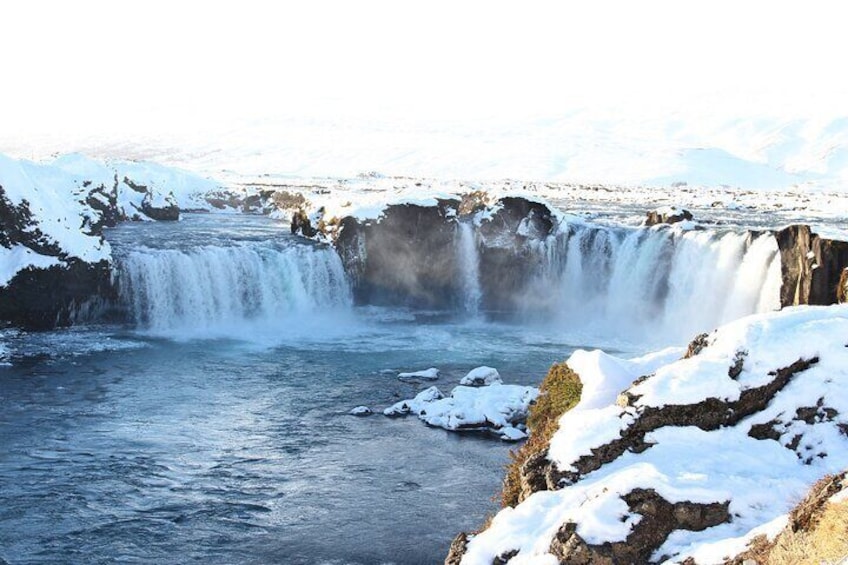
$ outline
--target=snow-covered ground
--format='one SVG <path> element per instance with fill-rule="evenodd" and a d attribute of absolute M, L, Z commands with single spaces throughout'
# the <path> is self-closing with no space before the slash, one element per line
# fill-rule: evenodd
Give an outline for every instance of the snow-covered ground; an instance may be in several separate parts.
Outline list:
<path fill-rule="evenodd" d="M 845 382 L 848 377 L 848 306 L 788 308 L 780 312 L 751 316 L 723 326 L 708 338 L 706 347 L 692 358 L 673 360 L 680 353 L 672 351 L 650 358 L 629 362 L 598 352 L 575 352 L 567 363 L 580 375 L 585 387 L 579 404 L 560 419 L 560 427 L 550 444 L 549 457 L 560 470 L 570 470 L 578 460 L 623 435 L 646 410 L 699 404 L 710 397 L 726 403 L 739 400 L 741 394 L 774 381 L 777 371 L 801 360 L 816 360 L 809 368 L 798 373 L 765 406 L 737 423 L 707 430 L 692 426 L 666 425 L 648 432 L 644 439 L 648 447 L 643 451 L 625 452 L 559 490 L 536 492 L 515 508 L 502 509 L 489 528 L 471 540 L 463 564 L 490 563 L 494 557 L 513 550 L 520 551 L 509 563 L 555 563 L 548 553 L 554 535 L 565 522 L 577 523 L 576 533 L 588 544 L 623 541 L 643 517 L 629 509 L 622 497 L 636 489 L 653 489 L 668 502 L 728 503 L 731 521 L 696 532 L 679 529 L 673 532 L 652 557 L 668 556 L 675 562 L 692 555 L 699 564 L 718 563 L 743 551 L 747 542 L 760 533 L 776 534 L 785 522 L 785 515 L 819 477 L 848 468 L 848 439 L 845 434 L 848 399 Z M 629 405 L 616 398 L 636 377 L 651 375 L 628 390 Z M 753 437 L 752 429 L 771 426 L 774 439 Z"/>
<path fill-rule="evenodd" d="M 20 270 L 30 267 L 39 268 L 66 264 L 66 260 L 73 258 L 90 263 L 111 259 L 110 245 L 91 228 L 101 214 L 87 201 L 94 198 L 102 208 L 110 207 L 109 193 L 115 196 L 114 211 L 119 217 L 135 220 L 151 220 L 144 212 L 145 206 L 159 208 L 176 205 L 182 208 L 211 208 L 202 196 L 220 186 L 216 183 L 187 172 L 151 163 L 120 161 L 103 163 L 73 153 L 42 164 L 0 155 L 0 186 L 9 205 L 29 216 L 22 227 L 32 242 L 12 242 L 11 248 L 0 246 L 0 286 L 6 285 Z"/>

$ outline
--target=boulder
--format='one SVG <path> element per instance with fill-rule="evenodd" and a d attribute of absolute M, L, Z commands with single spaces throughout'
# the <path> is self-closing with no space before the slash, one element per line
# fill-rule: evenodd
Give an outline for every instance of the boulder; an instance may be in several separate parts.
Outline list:
<path fill-rule="evenodd" d="M 475 387 L 486 386 L 494 384 L 501 384 L 502 380 L 497 369 L 485 366 L 481 366 L 472 370 L 460 380 L 460 385 L 465 386 L 470 386 Z"/>

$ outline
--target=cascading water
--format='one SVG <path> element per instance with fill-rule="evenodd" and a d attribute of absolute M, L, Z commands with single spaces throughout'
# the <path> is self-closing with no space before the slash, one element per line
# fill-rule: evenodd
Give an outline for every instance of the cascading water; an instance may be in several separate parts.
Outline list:
<path fill-rule="evenodd" d="M 572 327 L 587 328 L 594 333 L 645 338 L 648 332 L 664 339 L 675 335 L 685 339 L 701 331 L 708 331 L 721 324 L 746 315 L 779 308 L 780 262 L 776 241 L 770 234 L 738 233 L 721 233 L 710 231 L 684 231 L 669 228 L 635 229 L 576 225 L 546 242 L 542 269 L 529 288 L 535 310 L 553 311 Z"/>
<path fill-rule="evenodd" d="M 338 256 L 332 250 L 306 245 L 281 246 L 266 242 L 242 242 L 238 245 L 220 246 L 204 246 L 186 250 L 164 249 L 135 249 L 119 259 L 117 273 L 117 284 L 121 301 L 137 325 L 153 331 L 236 327 L 245 321 L 278 322 L 315 311 L 346 308 L 352 303 L 350 289 Z"/>
<path fill-rule="evenodd" d="M 459 222 L 458 227 L 457 259 L 461 281 L 462 308 L 467 315 L 474 317 L 478 316 L 482 295 L 479 277 L 479 256 L 475 232 L 471 223 Z"/>

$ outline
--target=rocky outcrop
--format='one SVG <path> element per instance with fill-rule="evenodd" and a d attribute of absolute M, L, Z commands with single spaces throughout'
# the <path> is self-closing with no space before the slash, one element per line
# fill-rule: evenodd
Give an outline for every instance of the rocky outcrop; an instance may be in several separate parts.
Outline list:
<path fill-rule="evenodd" d="M 180 207 L 172 190 L 210 183 L 187 174 L 150 164 L 132 163 L 106 165 L 78 156 L 68 156 L 44 165 L 15 160 L 0 156 L 0 322 L 30 329 L 42 329 L 71 324 L 76 311 L 98 298 L 108 299 L 112 292 L 110 284 L 110 248 L 103 238 L 104 229 L 123 221 L 142 220 L 174 221 L 180 218 Z"/>
<path fill-rule="evenodd" d="M 504 484 L 517 492 L 515 503 L 493 518 L 484 531 L 456 538 L 446 562 L 471 564 L 506 563 L 552 555 L 552 562 L 590 564 L 681 562 L 691 564 L 716 562 L 716 542 L 739 548 L 738 540 L 785 512 L 785 500 L 796 496 L 798 484 L 847 465 L 848 407 L 841 392 L 846 377 L 848 310 L 834 305 L 828 308 L 792 309 L 764 318 L 753 317 L 694 340 L 684 358 L 656 365 L 615 398 L 609 383 L 621 381 L 626 364 L 604 356 L 596 364 L 586 351 L 568 361 L 590 386 L 589 395 L 558 419 L 559 429 L 545 447 L 522 461 L 516 477 Z M 692 534 L 718 526 L 715 538 Z M 798 510 L 798 523 L 813 521 Z M 828 496 L 840 489 L 825 489 Z"/>
<path fill-rule="evenodd" d="M 538 244 L 556 231 L 556 220 L 551 210 L 544 204 L 517 197 L 507 197 L 491 203 L 487 193 L 473 192 L 456 199 L 439 199 L 432 205 L 405 203 L 388 205 L 377 219 L 359 219 L 355 217 L 327 218 L 321 208 L 310 215 L 301 209 L 292 214 L 291 233 L 333 243 L 354 285 L 355 300 L 360 303 L 383 305 L 400 305 L 425 308 L 447 308 L 461 303 L 463 288 L 462 273 L 464 261 L 476 261 L 479 275 L 482 308 L 514 309 L 528 284 L 529 274 L 540 267 L 542 256 L 538 251 Z M 460 222 L 473 226 L 476 257 L 462 257 L 458 246 Z"/>
<path fill-rule="evenodd" d="M 35 269 L 26 269 L 18 272 L 8 285 L 0 287 L 0 321 L 28 330 L 45 330 L 53 328 L 72 325 L 78 311 L 91 301 L 110 297 L 114 292 L 111 285 L 110 266 L 106 260 L 91 264 L 77 259 L 67 259 L 66 265 Z"/>
<path fill-rule="evenodd" d="M 643 225 L 647 227 L 663 224 L 672 224 L 684 221 L 689 221 L 693 220 L 693 215 L 688 210 L 671 207 L 667 207 L 657 210 L 649 211 L 646 216 Z"/>
<path fill-rule="evenodd" d="M 780 252 L 782 267 L 781 306 L 788 306 L 804 304 L 824 305 L 838 303 L 841 289 L 844 296 L 844 281 L 840 284 L 843 272 L 848 266 L 848 242 L 822 238 L 811 231 L 808 225 L 792 225 L 775 234 Z"/>

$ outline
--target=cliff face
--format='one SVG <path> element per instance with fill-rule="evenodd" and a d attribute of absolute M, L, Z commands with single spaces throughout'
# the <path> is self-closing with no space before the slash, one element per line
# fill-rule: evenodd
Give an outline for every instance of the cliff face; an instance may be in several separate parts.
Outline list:
<path fill-rule="evenodd" d="M 805 304 L 827 305 L 837 303 L 840 291 L 840 279 L 844 269 L 848 267 L 848 242 L 825 239 L 812 232 L 808 225 L 792 225 L 775 234 L 781 254 L 782 270 L 781 305 L 786 306 Z"/>
<path fill-rule="evenodd" d="M 126 220 L 179 220 L 180 208 L 168 184 L 178 187 L 205 187 L 207 181 L 154 165 L 127 163 L 115 168 L 74 155 L 63 157 L 50 164 L 42 165 L 0 157 L 0 322 L 30 329 L 45 329 L 72 324 L 75 310 L 94 298 L 111 296 L 110 274 L 111 248 L 103 236 L 103 229 Z"/>
<path fill-rule="evenodd" d="M 309 237 L 325 237 L 332 240 L 353 283 L 355 299 L 361 304 L 400 305 L 424 308 L 448 308 L 460 305 L 468 283 L 466 270 L 478 272 L 474 282 L 480 285 L 480 307 L 494 309 L 508 308 L 529 282 L 528 274 L 538 267 L 542 256 L 534 252 L 534 245 L 554 233 L 557 224 L 554 213 L 545 205 L 522 198 L 503 198 L 489 206 L 480 194 L 472 193 L 461 198 L 437 200 L 434 205 L 400 204 L 386 206 L 379 218 L 362 220 L 352 217 L 325 220 L 320 213 L 309 216 L 302 212 L 293 216 L 292 232 Z M 463 249 L 460 229 L 469 228 L 469 239 Z"/>
<path fill-rule="evenodd" d="M 482 532 L 457 537 L 446 562 L 454 564 L 530 563 L 597 564 L 662 562 L 721 563 L 740 554 L 761 535 L 772 539 L 785 524 L 780 519 L 818 478 L 848 468 L 848 396 L 844 392 L 848 376 L 848 307 L 798 307 L 742 319 L 696 339 L 682 359 L 651 357 L 627 361 L 598 352 L 578 351 L 566 362 L 583 383 L 580 402 L 559 418 L 559 427 L 550 442 L 520 465 L 518 503 L 501 511 Z"/>

